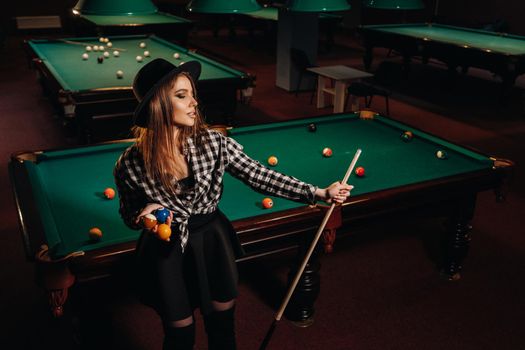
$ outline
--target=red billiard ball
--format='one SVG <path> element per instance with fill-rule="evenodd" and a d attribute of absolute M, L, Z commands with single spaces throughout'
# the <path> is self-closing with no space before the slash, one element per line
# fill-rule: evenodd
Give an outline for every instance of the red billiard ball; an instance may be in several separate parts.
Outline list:
<path fill-rule="evenodd" d="M 365 169 L 362 167 L 357 167 L 355 170 L 355 174 L 359 177 L 363 177 L 365 174 Z"/>
<path fill-rule="evenodd" d="M 333 153 L 331 149 L 327 147 L 323 149 L 322 153 L 324 157 L 331 157 Z"/>
<path fill-rule="evenodd" d="M 104 196 L 108 199 L 113 199 L 115 196 L 115 190 L 111 188 L 106 188 L 104 191 Z"/>
<path fill-rule="evenodd" d="M 276 166 L 278 162 L 278 161 L 277 157 L 273 156 L 270 156 L 267 161 L 269 165 L 274 166 Z"/>
<path fill-rule="evenodd" d="M 269 208 L 273 207 L 273 202 L 271 198 L 264 198 L 262 202 L 262 204 L 265 209 L 269 209 Z"/>
<path fill-rule="evenodd" d="M 142 217 L 142 221 L 143 227 L 147 229 L 152 229 L 156 224 L 157 226 L 157 221 L 156 217 L 152 214 L 147 214 Z"/>

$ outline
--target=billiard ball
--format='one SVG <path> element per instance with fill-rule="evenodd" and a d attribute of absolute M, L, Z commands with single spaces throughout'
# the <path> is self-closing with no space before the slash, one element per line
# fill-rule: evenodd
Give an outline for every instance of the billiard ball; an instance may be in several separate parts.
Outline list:
<path fill-rule="evenodd" d="M 116 74 L 117 78 L 122 79 L 124 74 L 122 70 L 117 70 Z"/>
<path fill-rule="evenodd" d="M 269 165 L 274 166 L 276 166 L 278 162 L 278 161 L 277 157 L 273 156 L 270 156 L 267 161 Z"/>
<path fill-rule="evenodd" d="M 149 57 L 150 56 L 150 52 L 148 51 L 144 51 L 144 55 L 143 53 L 144 57 Z"/>
<path fill-rule="evenodd" d="M 119 57 L 120 53 L 120 52 L 116 50 L 114 51 L 113 52 L 113 56 L 115 57 Z"/>
<path fill-rule="evenodd" d="M 170 237 L 172 232 L 170 226 L 166 224 L 161 224 L 157 227 L 156 236 L 160 239 L 166 241 L 170 241 Z"/>
<path fill-rule="evenodd" d="M 82 58 L 83 60 L 87 60 L 89 57 L 90 56 L 86 53 L 84 53 L 83 55 L 82 53 Z"/>
<path fill-rule="evenodd" d="M 146 47 L 146 43 L 144 42 L 140 42 L 139 47 L 141 48 L 145 48 Z"/>
<path fill-rule="evenodd" d="M 102 232 L 99 228 L 95 227 L 94 227 L 89 230 L 89 238 L 93 241 L 99 241 L 102 237 Z"/>
<path fill-rule="evenodd" d="M 139 55 L 137 56 L 136 57 L 136 61 L 138 62 L 142 62 L 143 61 L 143 57 Z"/>
<path fill-rule="evenodd" d="M 264 198 L 262 201 L 262 205 L 265 209 L 269 209 L 269 208 L 273 207 L 273 202 L 271 198 Z"/>
<path fill-rule="evenodd" d="M 104 38 L 104 43 L 108 43 L 109 42 L 109 38 L 105 37 Z"/>
<path fill-rule="evenodd" d="M 99 46 L 98 45 L 94 45 L 93 47 L 93 51 L 98 51 L 99 50 Z"/>
<path fill-rule="evenodd" d="M 106 188 L 104 191 L 104 195 L 106 198 L 107 199 L 113 199 L 115 196 L 115 190 L 111 188 Z"/>
<path fill-rule="evenodd" d="M 174 53 L 173 56 L 175 59 L 179 59 L 180 58 L 180 54 L 178 53 Z"/>
<path fill-rule="evenodd" d="M 143 227 L 147 229 L 152 229 L 156 224 L 157 226 L 157 221 L 156 217 L 152 214 L 147 214 L 143 216 L 142 217 L 142 223 Z"/>
<path fill-rule="evenodd" d="M 316 125 L 313 123 L 311 123 L 310 125 L 309 123 L 308 130 L 311 132 L 315 132 L 317 129 Z"/>
<path fill-rule="evenodd" d="M 109 58 L 110 57 L 110 53 L 107 51 L 106 50 L 103 54 L 103 55 L 105 58 Z"/>
<path fill-rule="evenodd" d="M 180 66 L 184 64 L 186 62 L 182 61 L 177 65 Z"/>
<path fill-rule="evenodd" d="M 322 150 L 322 153 L 325 158 L 326 157 L 331 157 L 333 153 L 331 149 L 327 147 Z"/>
<path fill-rule="evenodd" d="M 446 159 L 448 157 L 446 152 L 442 150 L 438 150 L 436 153 L 436 157 L 440 159 Z"/>
<path fill-rule="evenodd" d="M 92 47 L 88 45 L 88 46 L 85 47 L 85 50 L 89 52 L 92 51 Z"/>
<path fill-rule="evenodd" d="M 401 136 L 401 138 L 404 142 L 408 142 L 412 140 L 413 136 L 413 133 L 410 131 L 405 131 Z"/>
<path fill-rule="evenodd" d="M 365 174 L 365 169 L 362 167 L 357 167 L 355 170 L 355 174 L 359 177 L 363 177 Z"/>
<path fill-rule="evenodd" d="M 100 37 L 99 40 L 99 42 L 103 43 L 104 41 L 104 37 Z"/>
<path fill-rule="evenodd" d="M 103 63 L 104 59 L 104 57 L 103 56 L 99 56 L 97 59 L 98 64 L 99 63 Z"/>
<path fill-rule="evenodd" d="M 106 44 L 107 47 L 110 48 L 113 46 L 112 42 L 109 42 L 109 40 Z"/>
<path fill-rule="evenodd" d="M 106 48 L 102 45 L 101 44 L 98 48 L 99 51 L 104 51 L 105 49 Z"/>
<path fill-rule="evenodd" d="M 374 118 L 376 114 L 375 112 L 367 110 L 361 110 L 359 113 L 359 114 L 360 119 L 371 120 L 369 119 L 374 119 Z"/>
<path fill-rule="evenodd" d="M 167 220 L 170 214 L 170 212 L 168 209 L 164 208 L 160 208 L 156 210 L 155 210 L 154 214 L 156 218 L 159 223 L 165 223 Z"/>

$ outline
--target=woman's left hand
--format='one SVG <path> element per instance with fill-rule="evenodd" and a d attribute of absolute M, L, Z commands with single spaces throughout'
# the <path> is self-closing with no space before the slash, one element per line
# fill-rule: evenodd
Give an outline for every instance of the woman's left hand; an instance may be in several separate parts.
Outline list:
<path fill-rule="evenodd" d="M 350 195 L 350 191 L 355 187 L 347 184 L 342 184 L 339 182 L 335 182 L 329 186 L 325 190 L 324 188 L 325 194 L 325 198 L 322 199 L 331 205 L 332 201 L 338 204 L 343 204 Z"/>

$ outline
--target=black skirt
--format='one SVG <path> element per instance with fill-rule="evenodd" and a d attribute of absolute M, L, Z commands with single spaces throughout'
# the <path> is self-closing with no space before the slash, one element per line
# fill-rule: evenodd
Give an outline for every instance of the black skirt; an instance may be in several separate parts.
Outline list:
<path fill-rule="evenodd" d="M 202 314 L 206 315 L 212 312 L 212 301 L 226 302 L 237 297 L 238 274 L 235 259 L 242 255 L 242 249 L 231 224 L 222 212 L 218 210 L 210 214 L 195 215 L 189 219 L 189 238 L 188 243 L 183 254 L 177 234 L 173 234 L 170 242 L 161 241 L 147 231 L 143 231 L 137 245 L 137 260 L 139 269 L 138 288 L 142 302 L 154 308 L 164 321 L 174 321 L 183 319 L 192 315 L 194 309 L 200 307 Z"/>

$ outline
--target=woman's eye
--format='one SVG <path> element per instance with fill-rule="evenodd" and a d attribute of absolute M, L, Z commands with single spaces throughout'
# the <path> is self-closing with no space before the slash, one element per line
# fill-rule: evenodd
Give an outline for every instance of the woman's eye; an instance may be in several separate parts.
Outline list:
<path fill-rule="evenodd" d="M 176 94 L 176 97 L 180 99 L 184 99 L 185 97 L 185 95 L 183 94 Z"/>

